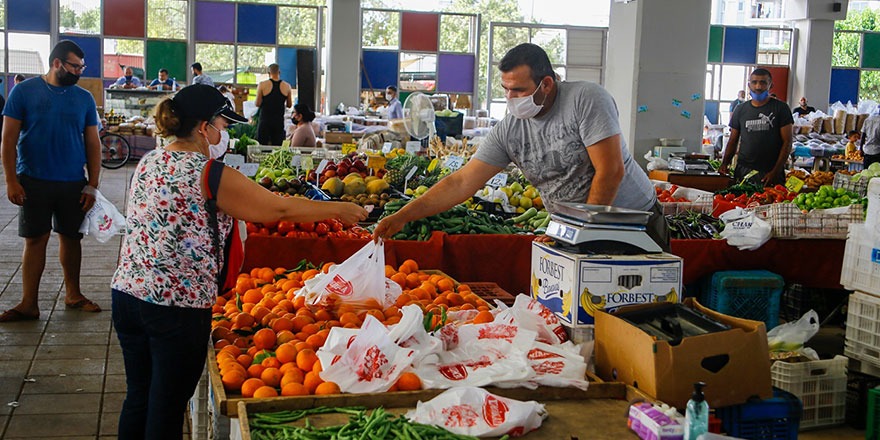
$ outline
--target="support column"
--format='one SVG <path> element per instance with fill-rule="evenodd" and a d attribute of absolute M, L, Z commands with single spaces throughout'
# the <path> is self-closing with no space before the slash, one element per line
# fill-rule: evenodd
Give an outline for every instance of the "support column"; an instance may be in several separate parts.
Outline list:
<path fill-rule="evenodd" d="M 798 31 L 795 55 L 793 82 L 791 98 L 791 106 L 795 106 L 802 95 L 816 108 L 824 111 L 829 103 L 833 42 L 834 20 L 843 20 L 846 16 L 848 2 L 840 0 L 794 0 L 786 7 L 786 17 L 794 22 L 795 27 Z M 840 11 L 834 11 L 835 4 L 839 5 Z"/>
<path fill-rule="evenodd" d="M 361 47 L 361 17 L 360 0 L 328 0 L 327 36 L 333 36 L 327 39 L 326 91 L 325 112 L 331 114 L 341 101 L 346 107 L 351 106 L 358 107 L 360 99 L 360 69 Z"/>
<path fill-rule="evenodd" d="M 658 138 L 683 138 L 688 151 L 696 152 L 701 150 L 705 88 L 711 2 L 704 0 L 679 0 L 674 2 L 638 1 L 612 4 L 609 28 L 607 64 L 605 85 L 617 102 L 623 136 L 631 152 L 640 164 L 645 165 L 644 155 L 658 144 Z M 680 102 L 680 106 L 673 105 L 673 100 Z M 691 99 L 697 94 L 701 96 L 697 99 Z M 640 112 L 639 107 L 648 110 Z"/>

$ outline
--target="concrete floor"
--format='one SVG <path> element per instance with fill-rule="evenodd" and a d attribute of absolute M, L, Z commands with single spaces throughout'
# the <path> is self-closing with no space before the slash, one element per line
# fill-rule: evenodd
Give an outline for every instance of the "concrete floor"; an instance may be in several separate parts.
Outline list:
<path fill-rule="evenodd" d="M 65 310 L 62 272 L 57 259 L 58 239 L 54 235 L 50 241 L 47 262 L 40 289 L 41 320 L 21 323 L 0 324 L 0 439 L 38 438 L 93 439 L 115 439 L 118 419 L 126 388 L 121 352 L 111 324 L 109 283 L 116 266 L 120 242 L 119 236 L 102 245 L 88 236 L 83 241 L 82 289 L 85 295 L 99 304 L 105 310 L 97 314 Z M 24 241 L 17 236 L 18 209 L 5 199 L 5 180 L 0 180 L 0 311 L 18 304 L 21 293 L 20 257 Z M 122 213 L 133 165 L 119 170 L 103 170 L 100 190 Z M 801 433 L 801 439 L 863 439 L 864 432 L 845 427 Z"/>

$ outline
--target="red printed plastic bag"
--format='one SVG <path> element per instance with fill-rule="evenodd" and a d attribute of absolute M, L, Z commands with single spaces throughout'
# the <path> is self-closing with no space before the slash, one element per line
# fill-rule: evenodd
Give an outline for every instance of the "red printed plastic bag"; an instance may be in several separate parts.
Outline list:
<path fill-rule="evenodd" d="M 535 332 L 519 329 L 514 326 L 499 324 L 463 325 L 460 334 L 462 343 L 457 345 L 454 349 L 426 357 L 415 369 L 426 388 L 447 388 L 457 386 L 482 386 L 499 382 L 522 381 L 530 377 L 531 372 L 524 349 L 530 346 L 536 335 Z"/>
<path fill-rule="evenodd" d="M 383 324 L 371 316 L 367 316 L 363 325 L 348 345 L 348 349 L 341 355 L 334 355 L 329 363 L 325 363 L 326 355 L 321 359 L 323 370 L 320 374 L 321 379 L 337 383 L 342 391 L 348 393 L 365 393 L 384 392 L 394 384 L 407 367 L 412 363 L 414 350 L 401 348 L 390 338 L 389 333 Z M 319 360 L 324 349 L 319 350 Z M 339 348 L 338 342 L 334 348 Z"/>
<path fill-rule="evenodd" d="M 538 335 L 537 341 L 553 345 L 560 344 L 568 340 L 568 338 L 562 325 L 554 313 L 535 299 L 523 294 L 519 294 L 516 298 L 513 306 L 499 313 L 496 317 L 495 321 L 514 322 L 526 329 L 536 331 Z"/>
<path fill-rule="evenodd" d="M 424 315 L 421 309 L 415 305 L 408 305 L 403 308 L 401 320 L 390 328 L 389 334 L 390 338 L 402 348 L 407 348 L 415 351 L 412 363 L 417 364 L 428 355 L 436 353 L 442 350 L 443 346 L 442 342 L 437 338 L 428 334 L 424 327 Z"/>
<path fill-rule="evenodd" d="M 410 421 L 442 427 L 453 433 L 462 435 L 494 437 L 507 435 L 518 437 L 539 428 L 548 414 L 544 406 L 534 401 L 523 402 L 494 395 L 480 388 L 474 387 L 456 387 L 448 390 L 427 402 L 418 402 L 417 407 L 405 415 Z"/>
<path fill-rule="evenodd" d="M 332 306 L 337 302 L 343 302 L 358 309 L 376 308 L 377 304 L 385 308 L 391 304 L 386 304 L 386 280 L 384 274 L 385 261 L 383 244 L 371 241 L 342 263 L 331 267 L 327 274 L 307 281 L 305 286 L 297 295 L 305 295 L 307 304 L 322 304 Z"/>
<path fill-rule="evenodd" d="M 563 387 L 575 387 L 585 391 L 589 384 L 585 379 L 587 364 L 579 352 L 579 348 L 570 341 L 560 345 L 551 345 L 535 341 L 533 346 L 526 354 L 531 371 L 529 377 L 522 381 L 515 381 L 495 383 L 495 385 L 504 388 L 524 387 L 534 389 L 538 386 Z"/>
<path fill-rule="evenodd" d="M 522 332 L 526 332 L 530 337 L 525 343 L 518 346 L 524 348 L 530 345 L 537 336 L 536 332 L 527 329 L 510 320 L 504 321 L 497 319 L 491 323 L 479 324 L 465 324 L 457 326 L 444 326 L 434 335 L 440 338 L 444 345 L 445 350 L 452 350 L 458 347 L 460 343 L 477 340 L 495 340 L 510 343 Z"/>

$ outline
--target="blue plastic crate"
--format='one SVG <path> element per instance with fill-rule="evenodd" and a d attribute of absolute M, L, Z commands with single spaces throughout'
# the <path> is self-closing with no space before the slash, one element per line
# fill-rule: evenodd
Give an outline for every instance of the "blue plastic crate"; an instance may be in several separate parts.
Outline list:
<path fill-rule="evenodd" d="M 716 417 L 721 419 L 722 431 L 731 436 L 751 440 L 797 440 L 802 409 L 802 405 L 800 401 L 795 395 L 774 387 L 773 391 L 774 397 L 738 405 L 715 409 Z"/>
<path fill-rule="evenodd" d="M 784 285 L 784 281 L 781 276 L 765 270 L 755 271 L 734 271 L 716 272 L 712 277 L 710 286 L 704 293 L 703 303 L 713 310 L 723 314 L 741 318 L 764 322 L 768 331 L 778 325 L 781 296 Z"/>

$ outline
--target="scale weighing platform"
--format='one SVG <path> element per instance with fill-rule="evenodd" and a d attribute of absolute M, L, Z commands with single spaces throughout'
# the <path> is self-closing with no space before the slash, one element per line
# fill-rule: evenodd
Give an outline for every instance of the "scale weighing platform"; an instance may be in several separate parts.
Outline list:
<path fill-rule="evenodd" d="M 558 241 L 557 246 L 579 254 L 631 255 L 661 253 L 662 249 L 648 235 L 645 227 L 652 212 L 625 209 L 602 205 L 563 202 L 556 204 L 558 213 L 551 214 L 551 220 L 545 234 Z"/>

